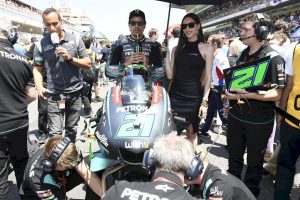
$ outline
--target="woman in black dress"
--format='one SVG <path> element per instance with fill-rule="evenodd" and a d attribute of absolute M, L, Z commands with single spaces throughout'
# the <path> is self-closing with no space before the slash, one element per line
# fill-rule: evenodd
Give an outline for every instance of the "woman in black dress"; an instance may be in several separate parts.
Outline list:
<path fill-rule="evenodd" d="M 193 13 L 189 13 L 182 18 L 181 29 L 177 47 L 174 47 L 172 51 L 172 56 L 171 63 L 167 63 L 167 67 L 172 68 L 172 79 L 169 92 L 171 101 L 172 108 L 177 115 L 184 118 L 190 123 L 187 127 L 187 137 L 195 146 L 197 141 L 197 132 L 198 134 L 200 120 L 198 116 L 200 108 L 200 114 L 206 115 L 208 97 L 210 86 L 211 75 L 213 59 L 213 50 L 211 46 L 204 41 L 202 27 L 198 16 Z M 178 124 L 177 128 L 180 133 L 183 128 Z"/>

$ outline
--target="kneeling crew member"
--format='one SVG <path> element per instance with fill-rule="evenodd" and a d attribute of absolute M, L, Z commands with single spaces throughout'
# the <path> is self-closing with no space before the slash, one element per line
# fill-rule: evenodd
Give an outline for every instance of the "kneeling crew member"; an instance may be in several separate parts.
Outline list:
<path fill-rule="evenodd" d="M 100 197 L 102 194 L 102 186 L 101 181 L 96 174 L 90 172 L 88 166 L 84 161 L 81 153 L 79 149 L 77 149 L 75 144 L 71 142 L 70 138 L 57 135 L 48 139 L 43 149 L 42 147 L 34 156 L 32 156 L 29 160 L 24 173 L 24 177 L 21 190 L 24 196 L 22 199 L 30 200 L 47 199 L 63 200 L 67 199 L 66 192 L 72 189 L 85 181 L 92 190 Z"/>
<path fill-rule="evenodd" d="M 115 200 L 144 199 L 169 200 L 194 200 L 198 199 L 193 197 L 188 193 L 187 193 L 183 187 L 184 177 L 187 170 L 191 168 L 191 164 L 194 158 L 194 151 L 192 143 L 182 137 L 171 134 L 157 138 L 154 144 L 152 153 L 145 153 L 144 160 L 146 160 L 146 166 L 150 166 L 154 164 L 156 168 L 154 176 L 151 182 L 139 182 L 117 181 L 115 183 L 105 194 L 103 200 L 111 199 Z M 198 162 L 197 170 L 201 170 Z"/>

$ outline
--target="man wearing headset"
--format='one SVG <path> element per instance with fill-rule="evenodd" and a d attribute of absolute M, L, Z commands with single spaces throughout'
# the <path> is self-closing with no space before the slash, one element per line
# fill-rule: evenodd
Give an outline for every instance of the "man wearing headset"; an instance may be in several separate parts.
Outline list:
<path fill-rule="evenodd" d="M 191 166 L 191 164 L 194 159 L 194 149 L 191 143 L 184 138 L 172 134 L 160 137 L 154 142 L 153 151 L 144 155 L 145 166 L 151 168 L 154 164 L 156 168 L 151 182 L 139 182 L 117 181 L 115 183 L 105 194 L 102 200 L 111 199 L 109 200 L 128 199 L 138 199 L 181 200 L 196 199 L 186 192 L 183 187 L 184 183 L 184 177 L 186 172 Z M 201 169 L 201 163 L 195 161 L 194 174 L 198 174 Z"/>
<path fill-rule="evenodd" d="M 260 193 L 259 187 L 263 171 L 263 159 L 268 140 L 272 132 L 274 121 L 274 114 L 273 107 L 276 101 L 280 99 L 285 82 L 284 68 L 285 64 L 282 57 L 266 43 L 266 39 L 269 32 L 270 20 L 267 15 L 259 13 L 254 13 L 246 16 L 241 26 L 240 39 L 244 44 L 248 46 L 241 54 L 237 61 L 237 65 L 245 63 L 270 56 L 268 65 L 271 70 L 267 77 L 270 85 L 276 85 L 276 88 L 265 88 L 269 91 L 263 93 L 255 90 L 247 93 L 241 94 L 227 91 L 226 95 L 229 100 L 231 106 L 229 110 L 227 136 L 227 143 L 229 155 L 229 167 L 228 172 L 240 178 L 244 162 L 243 156 L 247 147 L 247 167 L 244 182 L 257 199 Z M 256 80 L 255 74 L 244 79 L 247 81 L 252 81 Z"/>
<path fill-rule="evenodd" d="M 57 136 L 50 137 L 43 148 L 42 148 L 33 156 L 29 160 L 24 173 L 24 177 L 21 190 L 22 199 L 27 200 L 37 200 L 41 199 L 56 200 L 63 200 L 67 199 L 66 192 L 72 189 L 81 183 L 85 181 L 88 185 L 100 198 L 102 194 L 102 186 L 101 181 L 96 174 L 92 173 L 83 159 L 80 151 L 72 141 L 67 137 Z"/>
<path fill-rule="evenodd" d="M 196 157 L 193 146 L 186 138 L 172 134 L 171 134 L 157 138 L 152 149 L 145 152 L 143 164 L 149 169 L 155 169 L 154 175 L 151 182 L 137 182 L 117 181 L 105 194 L 104 199 L 110 199 L 114 200 L 123 199 L 142 199 L 179 200 L 196 199 L 186 192 L 183 187 L 184 181 L 189 184 L 199 184 L 202 192 L 201 196 L 205 199 L 209 199 L 246 200 L 255 200 L 253 195 L 239 179 L 229 174 L 225 171 L 212 165 L 207 163 Z"/>

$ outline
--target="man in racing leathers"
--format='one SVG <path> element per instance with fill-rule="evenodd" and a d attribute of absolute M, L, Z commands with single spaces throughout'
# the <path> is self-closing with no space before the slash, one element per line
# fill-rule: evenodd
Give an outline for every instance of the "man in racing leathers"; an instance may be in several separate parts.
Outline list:
<path fill-rule="evenodd" d="M 109 56 L 109 61 L 106 67 L 105 71 L 107 78 L 121 78 L 123 70 L 133 64 L 141 64 L 145 66 L 150 73 L 152 80 L 161 82 L 162 79 L 165 75 L 165 70 L 162 66 L 162 60 L 161 56 L 160 47 L 156 43 L 149 39 L 145 37 L 143 33 L 146 25 L 145 15 L 143 11 L 137 9 L 130 12 L 128 25 L 130 30 L 131 34 L 122 39 L 118 40 L 112 44 L 111 52 Z"/>

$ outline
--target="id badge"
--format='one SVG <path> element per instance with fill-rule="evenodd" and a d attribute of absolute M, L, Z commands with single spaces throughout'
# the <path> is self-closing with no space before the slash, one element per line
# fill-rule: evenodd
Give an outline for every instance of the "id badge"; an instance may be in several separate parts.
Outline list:
<path fill-rule="evenodd" d="M 65 108 L 65 100 L 59 100 L 58 102 L 58 106 L 60 110 L 66 109 Z"/>

